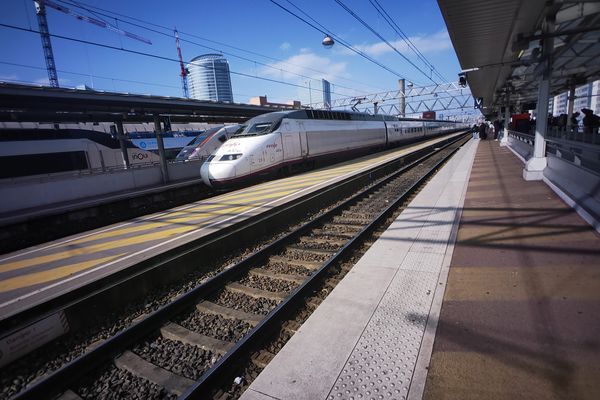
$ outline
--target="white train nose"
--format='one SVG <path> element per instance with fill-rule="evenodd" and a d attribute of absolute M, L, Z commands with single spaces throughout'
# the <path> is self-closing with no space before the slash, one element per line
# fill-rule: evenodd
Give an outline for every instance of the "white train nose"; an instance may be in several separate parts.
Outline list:
<path fill-rule="evenodd" d="M 204 183 L 210 187 L 214 187 L 224 182 L 236 177 L 236 166 L 231 162 L 205 162 L 201 167 L 201 177 Z"/>
<path fill-rule="evenodd" d="M 209 164 L 208 162 L 204 162 L 201 166 L 200 171 L 200 175 L 202 179 L 202 180 L 207 186 L 212 187 L 212 185 L 210 181 L 210 175 Z"/>

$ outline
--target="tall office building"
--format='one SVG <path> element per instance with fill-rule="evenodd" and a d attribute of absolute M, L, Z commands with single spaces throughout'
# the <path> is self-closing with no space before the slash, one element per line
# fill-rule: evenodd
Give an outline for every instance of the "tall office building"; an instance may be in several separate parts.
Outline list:
<path fill-rule="evenodd" d="M 568 93 L 564 92 L 554 97 L 554 101 L 552 113 L 553 116 L 557 116 L 559 115 L 567 112 Z"/>
<path fill-rule="evenodd" d="M 221 54 L 206 54 L 193 58 L 187 66 L 189 72 L 188 77 L 189 89 L 191 98 L 201 100 L 210 100 L 224 102 L 233 102 L 233 96 L 228 62 Z"/>
<path fill-rule="evenodd" d="M 323 100 L 324 105 L 326 109 L 330 109 L 331 107 L 331 87 L 330 82 L 324 79 L 322 79 Z"/>
<path fill-rule="evenodd" d="M 577 87 L 575 90 L 574 111 L 579 111 L 584 108 L 590 108 L 591 102 L 592 91 L 593 83 L 589 83 L 582 86 Z"/>
<path fill-rule="evenodd" d="M 596 115 L 600 115 L 600 80 L 597 80 L 592 83 L 591 99 L 590 104 L 590 109 L 592 109 Z"/>

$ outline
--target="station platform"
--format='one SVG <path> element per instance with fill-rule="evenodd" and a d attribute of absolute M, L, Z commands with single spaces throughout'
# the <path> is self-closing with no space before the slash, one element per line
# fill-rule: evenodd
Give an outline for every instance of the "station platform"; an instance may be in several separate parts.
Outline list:
<path fill-rule="evenodd" d="M 600 236 L 542 182 L 525 182 L 522 177 L 522 162 L 506 148 L 493 141 L 470 140 L 438 173 L 358 262 L 243 394 L 242 400 L 297 399 L 595 399 L 600 396 L 600 324 Z"/>
<path fill-rule="evenodd" d="M 187 244 L 230 226 L 317 191 L 331 184 L 431 145 L 446 140 L 446 136 L 355 159 L 328 167 L 230 192 L 162 212 L 138 218 L 0 256 L 0 320 L 11 316 L 103 278 Z M 457 133 L 450 136 L 463 135 Z"/>

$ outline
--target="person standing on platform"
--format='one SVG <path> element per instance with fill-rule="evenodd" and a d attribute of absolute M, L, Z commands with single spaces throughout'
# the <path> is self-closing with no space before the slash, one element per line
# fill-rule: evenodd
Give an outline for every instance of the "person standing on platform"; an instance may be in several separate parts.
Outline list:
<path fill-rule="evenodd" d="M 504 120 L 499 120 L 498 123 L 498 131 L 497 138 L 498 140 L 502 140 L 504 133 Z"/>
<path fill-rule="evenodd" d="M 578 118 L 580 116 L 580 112 L 576 112 L 572 114 L 570 118 L 571 118 L 571 128 L 572 132 L 577 132 L 579 123 Z"/>
<path fill-rule="evenodd" d="M 478 128 L 477 124 L 474 124 L 472 128 L 471 127 L 472 137 L 474 139 L 478 139 Z"/>
<path fill-rule="evenodd" d="M 498 140 L 498 136 L 500 131 L 500 123 L 497 119 L 493 122 L 494 132 L 494 140 L 496 141 Z"/>
<path fill-rule="evenodd" d="M 485 122 L 482 122 L 479 127 L 479 137 L 481 140 L 485 140 L 487 136 L 486 135 L 486 126 Z"/>
<path fill-rule="evenodd" d="M 585 108 L 581 110 L 585 116 L 583 119 L 584 131 L 585 134 L 597 134 L 600 126 L 600 118 L 597 114 L 596 116 L 591 109 Z"/>

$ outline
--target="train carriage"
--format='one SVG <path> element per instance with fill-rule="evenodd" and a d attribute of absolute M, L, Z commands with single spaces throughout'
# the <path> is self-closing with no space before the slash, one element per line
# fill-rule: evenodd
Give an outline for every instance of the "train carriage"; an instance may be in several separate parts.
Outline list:
<path fill-rule="evenodd" d="M 294 168 L 307 166 L 324 159 L 330 161 L 349 157 L 355 154 L 391 147 L 432 136 L 451 132 L 463 128 L 460 124 L 448 121 L 409 119 L 402 119 L 390 116 L 334 111 L 312 110 L 296 110 L 270 113 L 256 117 L 248 121 L 246 128 L 236 134 L 207 159 L 201 168 L 202 179 L 207 185 L 221 187 L 244 183 L 250 180 L 280 173 L 285 173 Z"/>

